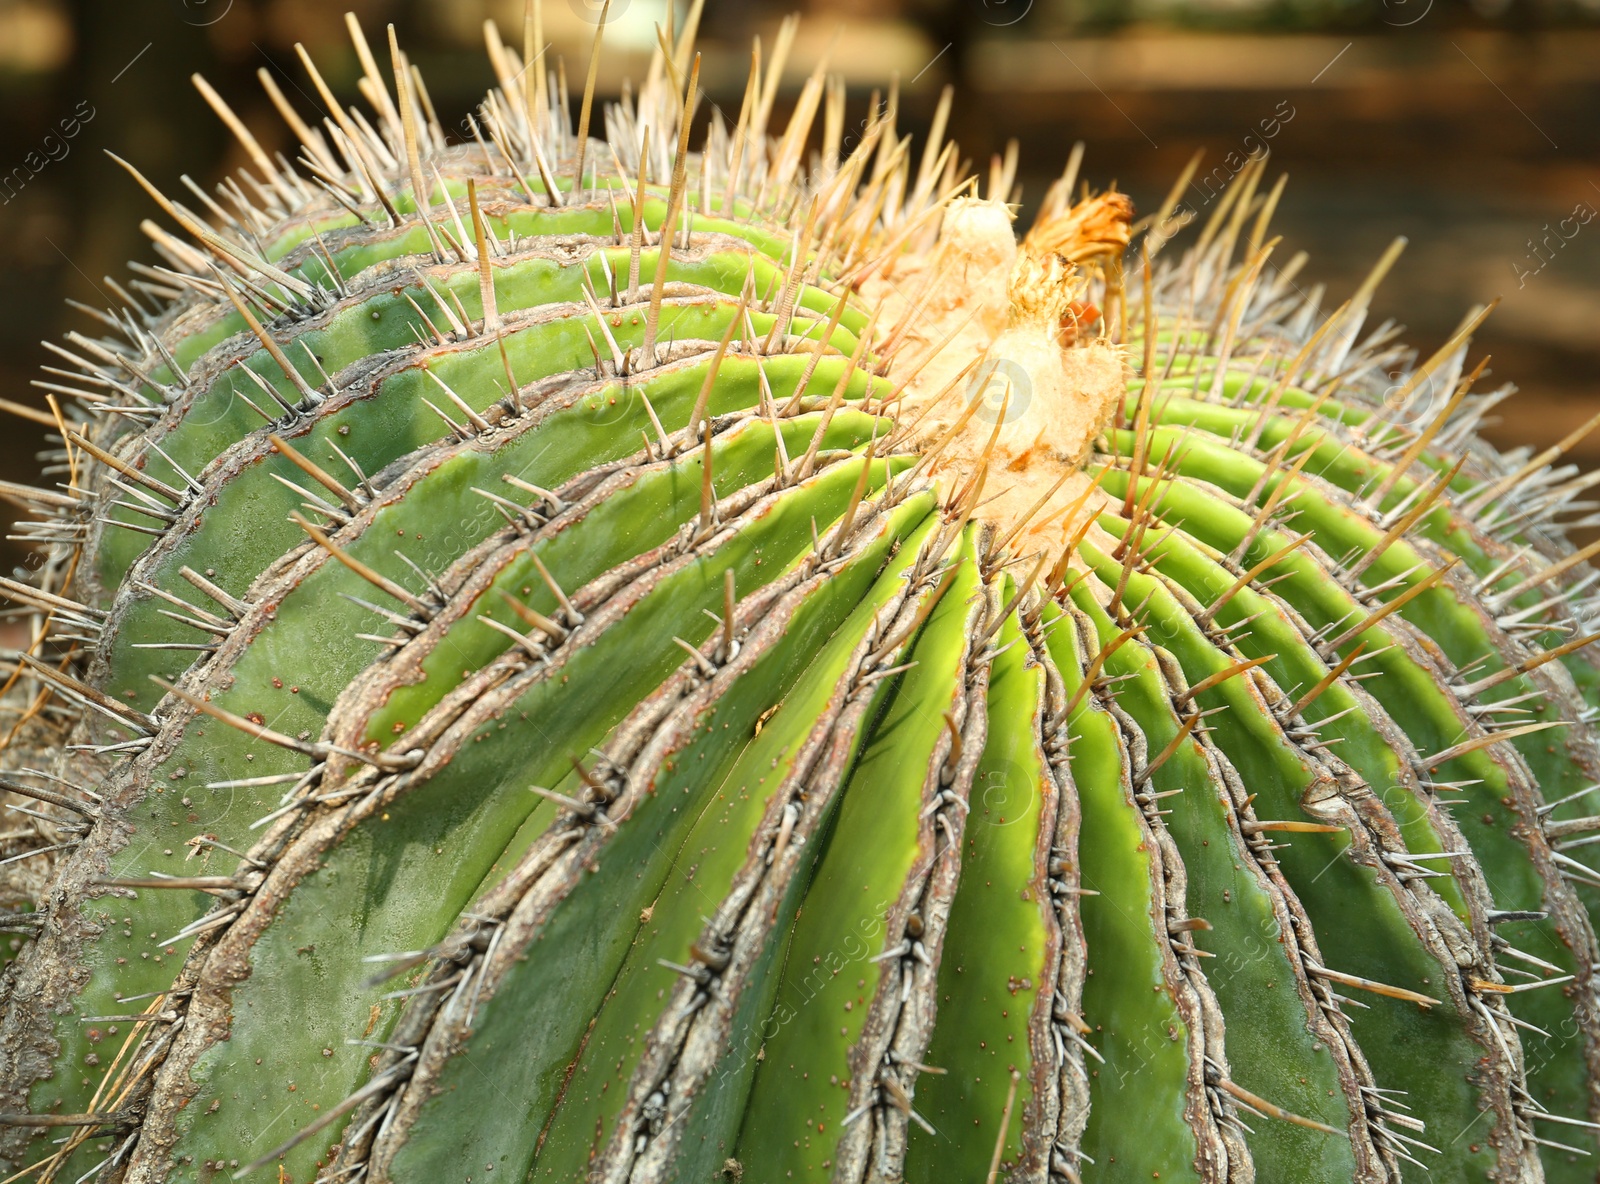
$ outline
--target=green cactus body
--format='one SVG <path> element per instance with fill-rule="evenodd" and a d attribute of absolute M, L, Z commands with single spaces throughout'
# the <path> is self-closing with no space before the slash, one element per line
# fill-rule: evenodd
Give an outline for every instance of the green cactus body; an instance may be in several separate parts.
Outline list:
<path fill-rule="evenodd" d="M 1126 745 L 1111 715 L 1086 693 L 1072 715 L 1069 743 L 1085 832 L 1097 833 L 1099 841 L 1082 846 L 1082 868 L 1077 887 L 1104 899 L 1108 907 L 1081 912 L 1085 946 L 1119 953 L 1083 980 L 1082 1015 L 1095 1017 L 1090 1036 L 1097 1053 L 1088 1061 L 1090 1106 L 1084 1138 L 1084 1157 L 1109 1165 L 1118 1156 L 1130 1176 L 1199 1180 L 1210 1174 L 1227 1180 L 1227 1149 L 1207 1110 L 1195 1105 L 1200 1093 L 1192 1083 L 1202 1080 L 1206 1018 L 1172 951 L 1168 933 L 1162 855 L 1134 793 Z M 1064 694 L 1077 696 L 1084 682 L 1085 656 L 1098 650 L 1086 617 L 1050 605 L 1041 616 L 1048 632 L 1047 649 L 1062 674 Z M 1217 1157 L 1208 1165 L 1196 1152 L 1204 1146 Z M 1197 1132 L 1190 1124 L 1206 1121 Z"/>
<path fill-rule="evenodd" d="M 572 124 L 561 86 L 533 77 L 490 29 L 494 90 L 465 145 L 447 145 L 397 45 L 389 78 L 355 29 L 374 115 L 313 132 L 293 170 L 243 135 L 257 209 L 208 220 L 159 197 L 187 239 L 161 229 L 110 337 L 68 336 L 59 492 L 7 483 L 45 562 L 3 589 L 33 620 L 37 642 L 13 661 L 0 787 L 27 822 L 0 847 L 12 943 L 0 1003 L 0 1174 L 45 1182 L 779 1181 L 1016 1184 L 1594 1180 L 1600 1113 L 1600 870 L 1594 574 L 1560 526 L 1575 479 L 1557 454 L 1500 456 L 1474 434 L 1498 394 L 1472 393 L 1467 330 L 1426 361 L 1361 330 L 1370 291 L 1331 316 L 1266 273 L 1265 225 L 1246 230 L 1265 164 L 1252 161 L 1189 250 L 1164 252 L 1172 209 L 1146 221 L 1148 270 L 1124 265 L 1132 211 L 1115 192 L 1072 203 L 1066 177 L 1018 244 L 1005 163 L 969 196 L 951 145 L 910 152 L 886 107 L 842 155 L 844 89 L 813 75 L 785 132 L 768 128 L 782 61 L 753 77 L 739 120 L 687 151 L 698 73 L 689 33 L 636 95 Z"/>
<path fill-rule="evenodd" d="M 965 830 L 962 873 L 974 890 L 955 897 L 942 951 L 936 1003 L 948 1012 L 958 1008 L 973 1019 L 962 1030 L 936 1026 L 927 1061 L 945 1071 L 925 1078 L 919 1091 L 920 1107 L 935 1130 L 961 1131 L 961 1140 L 941 1139 L 915 1124 L 908 1132 L 907 1179 L 975 1178 L 986 1172 L 1002 1119 L 1007 1121 L 1005 1160 L 1022 1162 L 1030 1149 L 1022 1138 L 1027 1115 L 1045 1104 L 1036 1092 L 1035 1072 L 1054 1076 L 1055 1049 L 1052 1033 L 1058 936 L 1048 883 L 1051 848 L 1057 845 L 1058 795 L 1042 745 L 1046 684 L 1043 668 L 1034 662 L 1015 614 L 1005 618 L 989 683 L 985 747 L 968 799 L 974 813 Z M 1034 1041 L 1050 1052 L 1036 1070 Z M 1013 589 L 1008 578 L 1001 590 L 1007 600 Z"/>

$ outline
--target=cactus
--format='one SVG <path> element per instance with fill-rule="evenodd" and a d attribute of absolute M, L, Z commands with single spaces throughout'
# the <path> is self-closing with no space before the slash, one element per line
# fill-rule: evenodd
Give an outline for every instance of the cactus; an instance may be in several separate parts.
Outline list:
<path fill-rule="evenodd" d="M 262 77 L 303 145 L 297 160 L 269 156 L 211 87 L 197 83 L 253 162 L 198 209 L 142 183 L 175 229 L 147 225 L 162 265 L 138 266 L 98 337 L 70 333 L 43 410 L 9 405 L 59 432 L 55 489 L 6 484 L 44 563 L 2 587 L 33 627 L 7 684 L 4 1013 L 0 1028 L 0 1160 L 17 1181 L 638 1181 L 1574 1181 L 1594 1178 L 1600 1014 L 1595 992 L 1600 673 L 1589 661 L 1595 577 L 1560 525 L 1584 479 L 1549 452 L 1498 454 L 1474 434 L 1497 401 L 1464 364 L 1482 308 L 1426 360 L 1363 325 L 1389 253 L 1353 299 L 1331 313 L 1272 258 L 1264 161 L 1252 161 L 1177 260 L 1183 186 L 1141 223 L 1115 191 L 1074 200 L 1078 154 L 1019 243 L 1012 227 L 1014 156 L 972 181 L 944 136 L 949 93 L 919 154 L 897 130 L 893 94 L 845 151 L 843 87 L 817 68 L 781 134 L 770 123 L 793 24 L 753 69 L 740 111 L 689 152 L 699 79 L 692 20 L 662 44 L 641 90 L 596 113 L 593 60 L 579 105 L 555 79 L 487 31 L 496 88 L 453 146 L 391 30 L 387 69 L 351 20 L 370 113 L 340 107 L 305 59 L 332 117 L 315 129 Z"/>

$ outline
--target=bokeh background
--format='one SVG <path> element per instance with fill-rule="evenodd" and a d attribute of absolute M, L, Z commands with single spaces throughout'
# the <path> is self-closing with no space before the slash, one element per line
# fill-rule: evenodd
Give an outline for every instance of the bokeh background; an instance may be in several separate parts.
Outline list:
<path fill-rule="evenodd" d="M 1479 340 L 1497 378 L 1519 385 L 1494 431 L 1502 443 L 1548 444 L 1600 409 L 1600 36 L 1600 0 L 707 0 L 701 43 L 707 97 L 736 115 L 753 36 L 769 45 L 779 19 L 797 9 L 806 18 L 786 75 L 781 110 L 824 52 L 850 83 L 850 122 L 864 118 L 872 91 L 900 79 L 902 129 L 924 131 L 944 85 L 956 87 L 951 133 L 978 170 L 1014 136 L 1019 140 L 1024 221 L 1077 140 L 1088 142 L 1083 174 L 1098 187 L 1114 182 L 1151 210 L 1197 148 L 1206 154 L 1188 202 L 1203 214 L 1242 156 L 1263 141 L 1290 182 L 1276 219 L 1282 260 L 1301 248 L 1312 255 L 1299 283 L 1326 282 L 1331 302 L 1347 296 L 1394 235 L 1410 243 L 1374 305 L 1423 350 L 1441 343 L 1472 303 L 1504 297 Z M 127 259 L 151 257 L 137 224 L 157 211 L 103 152 L 113 147 L 168 191 L 186 174 L 209 189 L 243 158 L 189 82 L 199 70 L 231 101 L 269 149 L 292 147 L 254 76 L 267 69 L 308 116 L 318 111 L 293 49 L 302 41 L 343 96 L 355 101 L 356 64 L 343 28 L 345 9 L 356 11 L 376 43 L 389 22 L 424 70 L 440 117 L 454 125 L 475 105 L 490 77 L 481 46 L 486 18 L 520 41 L 523 0 L 0 0 L 0 397 L 39 404 L 30 382 L 48 357 L 39 342 L 91 323 L 62 303 L 68 298 L 104 307 Z M 599 88 L 614 97 L 627 74 L 640 77 L 670 0 L 614 0 Z M 546 30 L 576 79 L 585 64 L 599 0 L 544 0 Z M 0 433 L 0 475 L 31 479 L 43 438 L 32 425 L 7 418 Z M 1600 462 L 1600 434 L 1576 454 L 1587 468 Z M 23 559 L 9 542 L 0 568 Z"/>

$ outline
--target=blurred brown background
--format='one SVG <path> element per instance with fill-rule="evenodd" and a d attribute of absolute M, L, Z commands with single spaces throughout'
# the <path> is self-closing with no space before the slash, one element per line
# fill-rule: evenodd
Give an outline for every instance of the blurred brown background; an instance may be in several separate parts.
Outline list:
<path fill-rule="evenodd" d="M 1522 388 L 1495 429 L 1501 442 L 1547 444 L 1600 408 L 1600 217 L 1600 99 L 1600 0 L 998 0 L 708 0 L 702 78 L 711 99 L 736 114 L 752 39 L 798 6 L 806 17 L 786 81 L 790 96 L 823 51 L 851 83 L 851 121 L 863 118 L 871 89 L 902 79 L 902 127 L 923 131 L 945 83 L 957 86 L 951 132 L 979 168 L 1013 136 L 1020 138 L 1024 203 L 1037 200 L 1077 139 L 1089 142 L 1084 175 L 1099 187 L 1114 180 L 1149 210 L 1199 147 L 1212 180 L 1187 195 L 1201 213 L 1236 161 L 1263 138 L 1291 181 L 1277 217 L 1281 259 L 1300 248 L 1313 255 L 1300 284 L 1327 281 L 1331 301 L 1344 298 L 1395 233 L 1412 244 L 1380 293 L 1375 314 L 1406 323 L 1408 339 L 1424 349 L 1440 343 L 1472 302 L 1505 297 L 1478 343 L 1494 355 L 1493 374 Z M 87 324 L 62 299 L 109 304 L 102 277 L 147 254 L 137 223 L 156 211 L 102 151 L 112 147 L 170 191 L 185 172 L 209 188 L 242 157 L 188 82 L 194 70 L 206 74 L 270 147 L 291 148 L 253 75 L 266 67 L 309 116 L 316 110 L 292 47 L 303 40 L 334 84 L 353 98 L 355 67 L 341 16 L 354 8 L 377 43 L 388 21 L 423 67 L 442 119 L 453 124 L 472 108 L 490 78 L 481 47 L 485 17 L 519 41 L 522 0 L 0 0 L 0 396 L 38 403 L 28 383 L 47 356 L 38 341 Z M 640 77 L 668 0 L 614 0 L 600 87 L 614 96 L 626 71 Z M 545 0 L 547 30 L 576 76 L 585 58 L 599 0 Z M 0 437 L 0 475 L 31 478 L 41 438 L 30 424 L 8 420 Z M 1600 462 L 1599 436 L 1579 453 L 1586 467 Z"/>

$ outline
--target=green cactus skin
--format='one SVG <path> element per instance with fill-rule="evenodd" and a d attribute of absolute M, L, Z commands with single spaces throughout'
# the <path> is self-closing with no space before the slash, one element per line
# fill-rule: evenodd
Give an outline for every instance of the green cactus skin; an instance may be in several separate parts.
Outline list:
<path fill-rule="evenodd" d="M 29 582 L 4 582 L 39 640 L 13 663 L 0 785 L 26 825 L 0 851 L 12 944 L 0 999 L 0 1167 L 36 1182 L 395 1181 L 1205 1182 L 1593 1181 L 1600 1166 L 1600 952 L 1591 918 L 1600 907 L 1600 670 L 1590 660 L 1596 577 L 1562 525 L 1584 483 L 1552 453 L 1498 455 L 1474 431 L 1503 393 L 1471 394 L 1469 330 L 1421 364 L 1383 329 L 1361 338 L 1371 287 L 1334 314 L 1266 272 L 1265 224 L 1247 225 L 1265 165 L 1251 163 L 1189 251 L 1170 258 L 1171 208 L 1150 219 L 1142 276 L 1059 184 L 1021 252 L 1030 267 L 1071 255 L 1100 340 L 1052 341 L 1065 362 L 1120 345 L 1144 366 L 1081 461 L 1080 498 L 1052 492 L 1021 520 L 985 510 L 1010 479 L 991 451 L 1029 401 L 1013 387 L 991 435 L 966 372 L 921 405 L 913 379 L 965 330 L 917 358 L 906 343 L 990 279 L 957 266 L 959 174 L 939 136 L 915 159 L 885 109 L 841 158 L 843 91 L 816 74 L 783 134 L 767 126 L 789 36 L 752 82 L 738 122 L 691 155 L 692 30 L 590 142 L 591 94 L 574 130 L 560 91 L 489 34 L 497 80 L 466 144 L 448 146 L 398 46 L 387 78 L 352 23 L 375 113 L 316 131 L 293 167 L 242 136 L 254 166 L 210 222 L 153 193 L 188 238 L 152 228 L 162 267 L 142 267 L 106 338 L 70 334 L 47 420 L 61 429 L 62 491 L 7 484 L 45 561 Z M 929 286 L 889 297 L 875 281 L 906 260 L 933 260 Z M 972 355 L 1031 316 L 1017 299 Z M 1012 186 L 998 163 L 982 211 Z"/>

